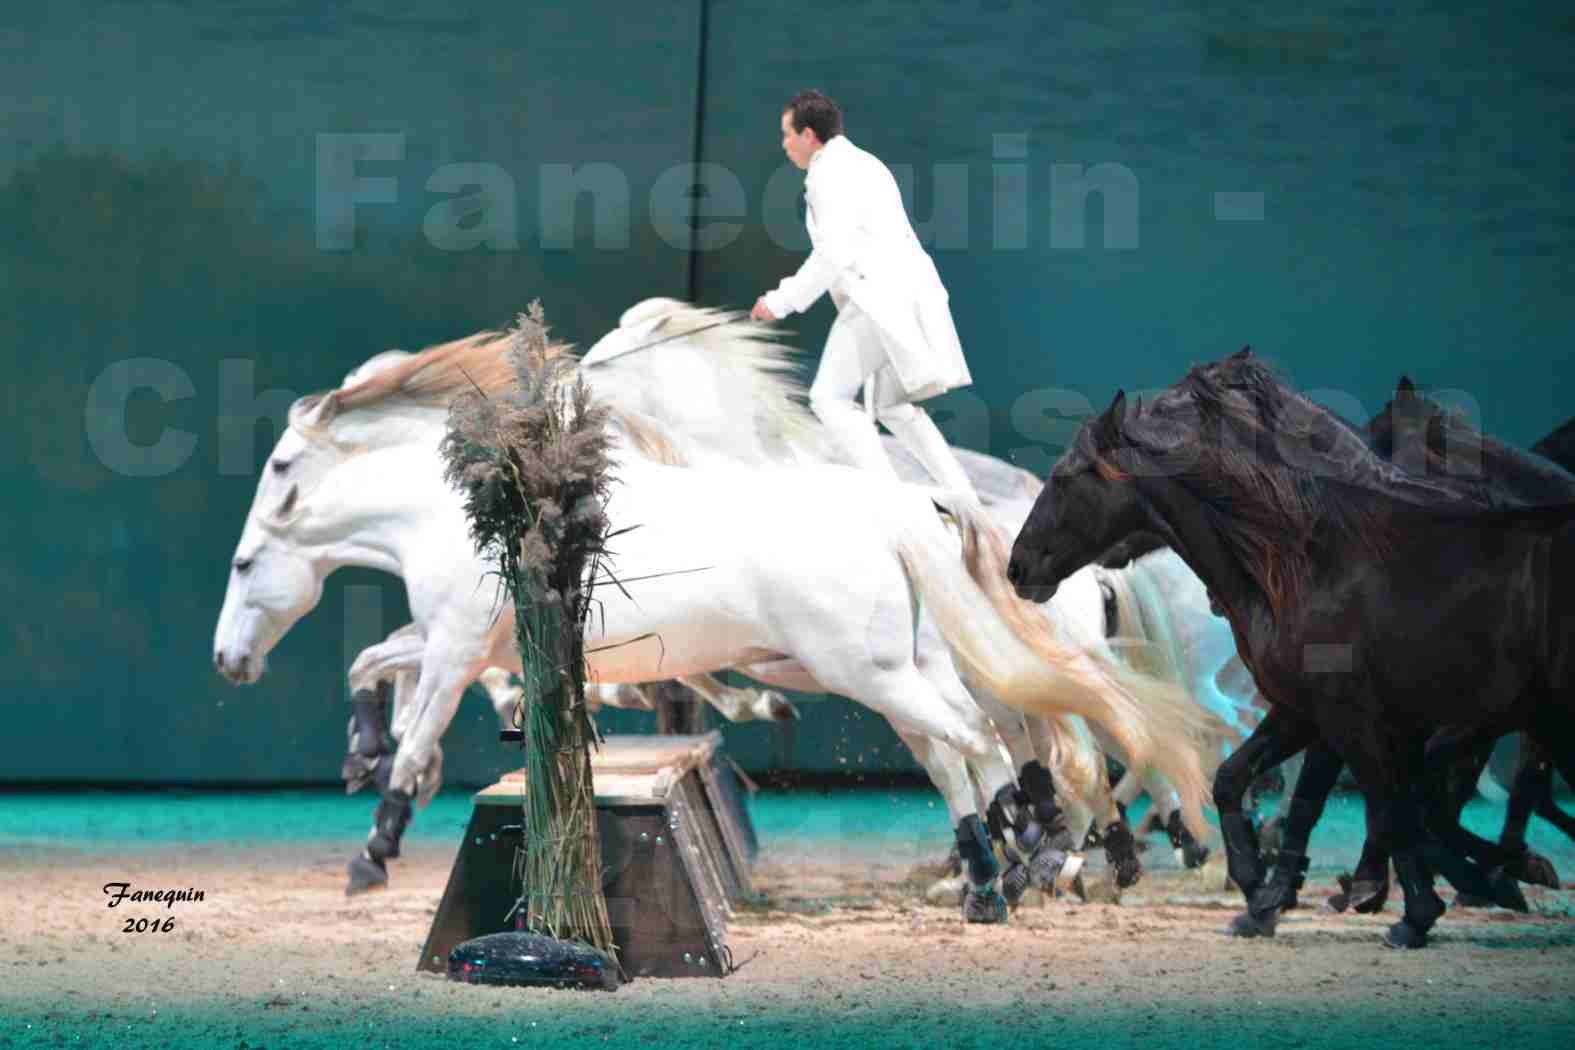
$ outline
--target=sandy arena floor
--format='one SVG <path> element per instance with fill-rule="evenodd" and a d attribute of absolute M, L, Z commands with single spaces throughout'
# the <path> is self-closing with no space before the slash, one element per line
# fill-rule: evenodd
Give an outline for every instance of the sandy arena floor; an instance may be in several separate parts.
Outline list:
<path fill-rule="evenodd" d="M 787 841 L 756 870 L 762 903 L 734 919 L 729 942 L 743 969 L 725 980 L 636 981 L 612 995 L 462 986 L 412 970 L 454 852 L 435 840 L 410 843 L 387 891 L 348 900 L 342 893 L 346 843 L 206 843 L 103 850 L 72 844 L 9 843 L 0 852 L 6 906 L 0 930 L 0 1046 L 501 1047 L 555 1040 L 604 1046 L 793 1046 L 1034 1047 L 1076 1042 L 1096 1046 L 1394 1046 L 1575 1046 L 1575 892 L 1529 890 L 1535 912 L 1454 911 L 1441 922 L 1430 950 L 1402 955 L 1379 945 L 1381 929 L 1398 916 L 1394 902 L 1383 916 L 1328 916 L 1308 907 L 1286 919 L 1275 941 L 1237 942 L 1221 934 L 1236 904 L 1215 861 L 1198 874 L 1179 871 L 1158 837 L 1144 857 L 1151 870 L 1121 903 L 1030 902 L 1003 928 L 964 927 L 954 908 L 924 904 L 910 863 L 881 862 L 844 849 L 830 863 Z M 140 887 L 202 888 L 203 902 L 106 908 L 102 885 L 112 880 Z M 169 933 L 122 933 L 126 915 L 175 919 Z M 1316 904 L 1334 887 L 1327 874 L 1310 882 L 1303 899 Z"/>

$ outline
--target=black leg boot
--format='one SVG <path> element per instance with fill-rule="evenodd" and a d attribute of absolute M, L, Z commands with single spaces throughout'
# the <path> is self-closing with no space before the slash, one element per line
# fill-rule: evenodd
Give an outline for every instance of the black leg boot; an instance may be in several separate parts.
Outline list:
<path fill-rule="evenodd" d="M 1028 811 L 1028 796 L 1019 788 L 1010 784 L 1002 787 L 986 809 L 986 825 L 992 842 L 999 845 L 1007 866 L 1001 877 L 1001 892 L 1009 907 L 1015 909 L 1030 883 L 1030 874 L 1022 853 L 1015 847 L 1024 846 L 1025 838 L 1037 842 L 1042 836 L 1042 829 L 1029 818 Z"/>
<path fill-rule="evenodd" d="M 1341 890 L 1326 900 L 1325 907 L 1332 912 L 1342 912 L 1348 909 L 1360 913 L 1368 914 L 1380 912 L 1386 904 L 1389 890 L 1389 856 L 1369 841 L 1364 843 L 1363 851 L 1355 873 L 1343 873 L 1336 878 Z"/>
<path fill-rule="evenodd" d="M 347 794 L 354 794 L 375 780 L 380 759 L 393 751 L 388 735 L 386 719 L 391 689 L 390 683 L 380 682 L 375 690 L 359 690 L 352 698 L 352 715 L 347 726 L 347 752 L 342 767 L 341 775 L 346 784 Z"/>
<path fill-rule="evenodd" d="M 1232 922 L 1231 934 L 1242 937 L 1274 937 L 1281 914 L 1296 905 L 1296 894 L 1303 884 L 1310 861 L 1305 855 L 1293 852 L 1283 847 L 1276 854 L 1275 866 L 1264 883 L 1255 891 L 1250 900 L 1247 911 L 1237 916 Z"/>
<path fill-rule="evenodd" d="M 1400 949 L 1417 949 L 1426 945 L 1430 929 L 1445 909 L 1442 901 L 1433 889 L 1433 878 L 1415 851 L 1402 851 L 1395 854 L 1394 863 L 1396 875 L 1405 896 L 1405 917 L 1387 930 L 1383 942 L 1390 947 Z"/>
<path fill-rule="evenodd" d="M 1183 865 L 1186 869 L 1195 869 L 1201 867 L 1210 855 L 1210 848 L 1198 842 L 1184 822 L 1179 810 L 1173 810 L 1166 824 L 1166 831 L 1173 848 L 1177 851 Z"/>
<path fill-rule="evenodd" d="M 363 851 L 349 863 L 350 881 L 346 888 L 346 896 L 385 886 L 388 880 L 386 862 L 400 855 L 399 844 L 412 815 L 412 796 L 389 785 L 394 758 L 387 755 L 379 761 L 375 777 L 382 790 L 382 797 L 374 813 L 374 825 Z"/>
<path fill-rule="evenodd" d="M 958 824 L 956 831 L 958 850 L 968 876 L 969 886 L 965 893 L 962 910 L 966 923 L 999 924 L 1007 922 L 1008 908 L 1005 899 L 996 888 L 996 880 L 999 870 L 985 824 L 975 815 L 970 815 Z"/>
<path fill-rule="evenodd" d="M 1023 766 L 1019 778 L 1022 789 L 1028 800 L 1024 811 L 1028 819 L 1018 841 L 1025 855 L 1030 883 L 1045 893 L 1054 894 L 1056 881 L 1074 849 L 1074 844 L 1063 813 L 1058 804 L 1052 778 L 1047 768 L 1036 760 Z"/>
<path fill-rule="evenodd" d="M 1240 810 L 1221 812 L 1219 820 L 1225 846 L 1228 874 L 1249 903 L 1253 894 L 1264 881 L 1265 871 L 1259 851 L 1256 830 L 1247 815 Z"/>
<path fill-rule="evenodd" d="M 1124 889 L 1136 884 L 1142 876 L 1142 866 L 1137 854 L 1137 841 L 1124 818 L 1106 824 L 1101 834 L 1107 861 L 1115 872 L 1117 887 Z"/>

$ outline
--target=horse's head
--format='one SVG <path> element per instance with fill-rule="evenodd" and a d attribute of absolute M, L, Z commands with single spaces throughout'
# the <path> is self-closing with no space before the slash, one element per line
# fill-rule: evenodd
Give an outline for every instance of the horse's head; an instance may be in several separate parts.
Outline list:
<path fill-rule="evenodd" d="M 1021 598 L 1034 601 L 1047 601 L 1066 577 L 1104 555 L 1114 545 L 1146 526 L 1146 517 L 1132 478 L 1116 463 L 1115 456 L 1127 445 L 1121 429 L 1126 415 L 1125 393 L 1119 392 L 1105 412 L 1084 424 L 1068 452 L 1057 462 L 1016 539 L 1008 566 L 1008 578 Z"/>
<path fill-rule="evenodd" d="M 319 602 L 328 568 L 313 557 L 310 545 L 302 539 L 310 516 L 309 503 L 325 477 L 347 454 L 337 443 L 306 436 L 325 432 L 337 408 L 335 393 L 300 399 L 290 411 L 290 421 L 263 469 L 239 542 L 232 558 L 226 594 L 215 632 L 214 663 L 217 670 L 235 684 L 251 684 L 263 675 L 267 655 L 289 629 Z"/>
<path fill-rule="evenodd" d="M 1466 415 L 1435 398 L 1420 392 L 1406 375 L 1401 377 L 1393 398 L 1367 423 L 1365 430 L 1377 455 L 1413 474 L 1448 483 L 1468 486 L 1480 482 L 1485 490 L 1469 490 L 1472 495 L 1494 501 L 1548 503 L 1568 501 L 1575 492 L 1575 481 L 1566 465 L 1545 454 L 1551 435 L 1528 453 L 1486 433 Z"/>

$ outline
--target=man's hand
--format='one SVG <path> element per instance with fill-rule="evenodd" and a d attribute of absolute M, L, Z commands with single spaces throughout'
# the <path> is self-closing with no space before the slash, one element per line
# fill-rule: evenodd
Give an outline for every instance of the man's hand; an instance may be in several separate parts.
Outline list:
<path fill-rule="evenodd" d="M 778 319 L 771 311 L 767 305 L 763 296 L 758 298 L 751 311 L 750 316 L 752 320 L 770 322 L 775 321 Z"/>

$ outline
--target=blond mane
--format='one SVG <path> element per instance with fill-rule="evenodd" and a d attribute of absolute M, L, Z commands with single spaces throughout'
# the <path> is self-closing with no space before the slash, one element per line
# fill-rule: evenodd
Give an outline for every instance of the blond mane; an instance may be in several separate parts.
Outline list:
<path fill-rule="evenodd" d="M 823 458 L 835 459 L 840 454 L 808 406 L 808 389 L 803 377 L 800 351 L 780 341 L 782 331 L 773 325 L 750 321 L 743 312 L 696 306 L 678 299 L 656 298 L 646 300 L 627 311 L 620 322 L 626 327 L 661 315 L 665 320 L 648 336 L 649 342 L 679 336 L 705 352 L 731 380 L 741 385 L 739 403 L 751 406 L 756 429 L 766 441 L 811 450 Z M 616 359 L 608 367 L 617 369 Z"/>
<path fill-rule="evenodd" d="M 307 424 L 303 418 L 326 397 L 335 400 L 335 418 L 349 412 L 387 410 L 401 403 L 441 408 L 461 393 L 478 390 L 490 397 L 504 393 L 515 385 L 516 379 L 507 355 L 514 333 L 486 329 L 466 337 L 432 346 L 415 353 L 384 351 L 365 362 L 347 377 L 350 381 L 336 389 L 302 397 L 291 410 L 291 425 L 309 437 L 320 437 L 320 429 Z M 637 453 L 654 462 L 672 466 L 691 465 L 672 430 L 655 418 L 615 406 L 609 406 L 614 425 L 619 428 Z M 548 343 L 548 357 L 573 356 L 572 343 Z M 384 366 L 360 378 L 372 364 Z"/>

